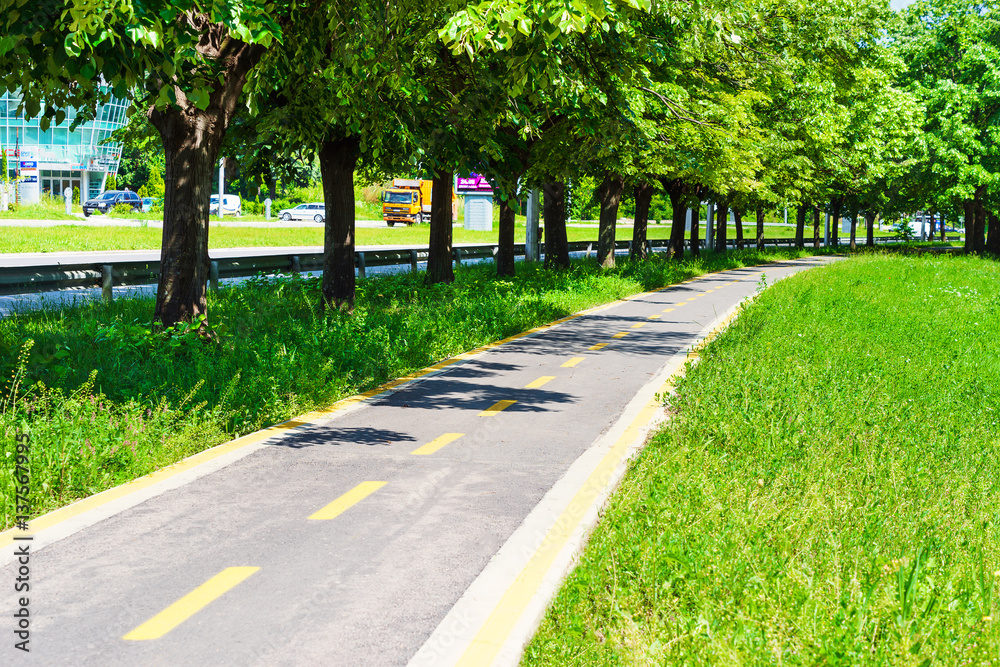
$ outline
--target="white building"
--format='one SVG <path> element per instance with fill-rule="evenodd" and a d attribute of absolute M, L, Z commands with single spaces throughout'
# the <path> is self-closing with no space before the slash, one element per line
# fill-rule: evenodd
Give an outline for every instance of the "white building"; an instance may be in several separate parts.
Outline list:
<path fill-rule="evenodd" d="M 20 187 L 20 195 L 23 202 L 37 202 L 42 195 L 59 196 L 66 187 L 79 189 L 82 201 L 103 192 L 106 176 L 117 173 L 121 152 L 120 144 L 102 142 L 110 138 L 111 133 L 124 125 L 127 102 L 113 98 L 109 103 L 98 107 L 95 120 L 85 122 L 69 131 L 77 112 L 70 110 L 65 120 L 58 126 L 50 126 L 48 130 L 41 131 L 38 118 L 28 120 L 16 113 L 22 99 L 16 94 L 0 93 L 0 143 L 6 156 L 7 167 L 11 178 L 23 166 L 23 178 Z"/>

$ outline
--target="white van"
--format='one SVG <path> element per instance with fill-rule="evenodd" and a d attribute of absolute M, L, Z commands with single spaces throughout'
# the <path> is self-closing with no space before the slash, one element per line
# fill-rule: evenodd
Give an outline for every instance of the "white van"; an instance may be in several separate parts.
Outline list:
<path fill-rule="evenodd" d="M 210 212 L 220 215 L 227 215 L 225 214 L 240 216 L 242 215 L 242 205 L 241 198 L 237 195 L 233 195 L 229 194 L 223 195 L 222 212 L 219 211 L 219 195 L 211 195 L 210 202 Z"/>

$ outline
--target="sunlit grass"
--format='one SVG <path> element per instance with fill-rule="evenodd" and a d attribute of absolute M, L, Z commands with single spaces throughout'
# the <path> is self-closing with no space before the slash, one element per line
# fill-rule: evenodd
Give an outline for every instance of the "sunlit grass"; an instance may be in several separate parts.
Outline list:
<path fill-rule="evenodd" d="M 160 227 L 92 226 L 60 225 L 48 227 L 20 227 L 0 226 L 0 253 L 120 250 L 159 250 L 163 233 Z M 213 224 L 209 234 L 209 248 L 323 246 L 323 225 L 312 227 L 232 227 Z M 357 227 L 356 244 L 360 246 L 373 245 L 428 245 L 430 225 L 386 227 Z M 497 231 L 472 231 L 456 226 L 453 234 L 455 243 L 496 244 Z M 567 229 L 569 241 L 596 241 L 598 229 L 594 226 L 586 227 L 571 226 Z M 669 225 L 649 225 L 648 239 L 669 239 Z M 794 236 L 794 228 L 767 227 L 766 238 L 790 238 Z M 631 239 L 631 228 L 617 227 L 617 239 L 626 241 Z M 514 242 L 523 243 L 525 238 L 524 223 L 517 225 Z M 728 239 L 734 239 L 734 231 L 730 230 Z"/>
<path fill-rule="evenodd" d="M 525 665 L 983 665 L 1000 663 L 1000 375 L 1000 266 L 984 259 L 865 256 L 794 276 L 768 289 L 705 353 L 670 401 L 671 422 L 649 444 L 610 503 L 577 568 L 567 580 L 526 653 Z"/>

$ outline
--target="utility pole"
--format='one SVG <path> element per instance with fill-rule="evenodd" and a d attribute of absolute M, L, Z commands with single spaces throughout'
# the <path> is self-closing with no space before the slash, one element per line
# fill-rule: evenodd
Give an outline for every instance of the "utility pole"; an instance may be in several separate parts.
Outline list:
<path fill-rule="evenodd" d="M 225 174 L 225 159 L 224 157 L 219 160 L 219 195 L 218 214 L 221 218 L 223 215 L 224 184 Z"/>
<path fill-rule="evenodd" d="M 532 188 L 529 192 L 527 197 L 526 224 L 526 242 L 525 257 L 526 261 L 540 261 L 539 226 L 540 208 L 540 193 L 538 188 Z"/>
<path fill-rule="evenodd" d="M 715 207 L 713 202 L 707 202 L 706 228 L 706 249 L 710 250 L 714 250 L 715 224 L 714 226 L 715 212 Z"/>

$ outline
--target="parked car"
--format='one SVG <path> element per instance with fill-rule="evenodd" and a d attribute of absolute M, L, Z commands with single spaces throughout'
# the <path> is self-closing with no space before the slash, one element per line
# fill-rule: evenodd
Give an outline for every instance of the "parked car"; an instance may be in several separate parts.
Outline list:
<path fill-rule="evenodd" d="M 141 208 L 142 212 L 151 212 L 154 207 L 162 207 L 163 202 L 163 198 L 143 197 L 141 201 L 143 206 Z"/>
<path fill-rule="evenodd" d="M 237 195 L 227 194 L 223 195 L 222 210 L 221 212 L 218 211 L 219 207 L 219 195 L 211 195 L 210 200 L 210 211 L 219 215 L 231 215 L 242 216 L 242 203 L 241 198 Z"/>
<path fill-rule="evenodd" d="M 325 205 L 322 203 L 304 203 L 290 209 L 281 210 L 277 216 L 283 221 L 298 220 L 312 220 L 317 223 L 325 223 Z"/>
<path fill-rule="evenodd" d="M 103 193 L 94 199 L 90 199 L 83 203 L 82 208 L 85 217 L 89 217 L 93 213 L 106 214 L 118 204 L 123 204 L 130 205 L 134 211 L 138 211 L 142 210 L 142 202 L 137 193 L 130 191 L 111 190 Z"/>

